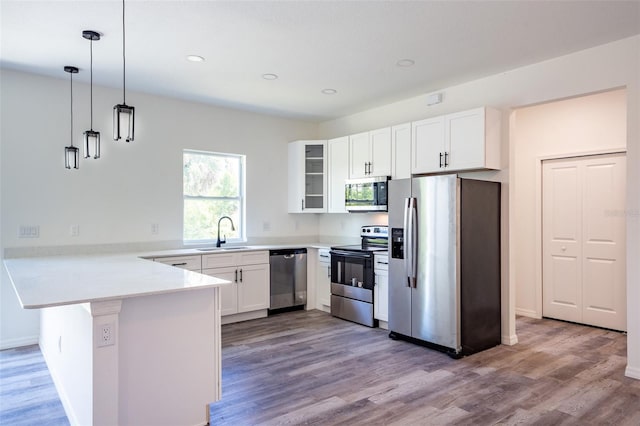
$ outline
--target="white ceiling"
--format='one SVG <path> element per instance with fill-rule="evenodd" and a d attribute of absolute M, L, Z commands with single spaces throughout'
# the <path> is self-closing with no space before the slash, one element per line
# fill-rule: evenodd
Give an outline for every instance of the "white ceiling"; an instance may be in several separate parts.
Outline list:
<path fill-rule="evenodd" d="M 619 39 L 640 33 L 640 1 L 344 1 L 212 1 L 126 0 L 127 89 L 243 109 L 320 121 L 356 112 Z M 89 81 L 89 42 L 81 37 L 82 30 L 89 29 L 103 34 L 102 40 L 94 42 L 94 84 L 112 87 L 122 87 L 121 1 L 101 1 L 0 1 L 1 42 L 0 63 L 2 67 L 64 78 L 63 65 L 77 65 L 81 70 L 75 80 Z M 203 63 L 190 63 L 184 58 L 191 53 L 207 58 Z M 408 58 L 416 61 L 413 67 L 397 67 L 398 60 Z M 268 81 L 261 77 L 265 73 L 278 74 L 278 80 Z M 320 92 L 327 87 L 337 90 L 337 94 L 325 95 Z M 126 99 L 135 106 L 135 94 Z"/>

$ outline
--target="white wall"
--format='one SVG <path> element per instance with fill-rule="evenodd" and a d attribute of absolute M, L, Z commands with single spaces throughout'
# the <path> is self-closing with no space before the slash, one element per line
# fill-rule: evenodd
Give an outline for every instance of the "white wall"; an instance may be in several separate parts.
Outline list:
<path fill-rule="evenodd" d="M 515 341 L 515 328 L 516 294 L 520 289 L 516 278 L 520 265 L 516 260 L 521 256 L 520 247 L 513 243 L 524 237 L 518 233 L 516 211 L 520 210 L 516 202 L 508 203 L 518 191 L 513 168 L 514 142 L 510 137 L 511 113 L 514 108 L 623 87 L 627 89 L 627 144 L 628 177 L 627 204 L 630 212 L 627 223 L 627 275 L 628 284 L 627 295 L 630 304 L 628 308 L 628 361 L 627 374 L 640 379 L 640 311 L 636 306 L 640 296 L 640 264 L 634 261 L 640 254 L 640 199 L 636 183 L 640 180 L 640 37 L 636 36 L 622 40 L 452 87 L 442 89 L 444 100 L 443 104 L 428 107 L 426 100 L 427 94 L 323 123 L 319 127 L 319 135 L 324 138 L 333 138 L 358 132 L 467 109 L 482 105 L 491 106 L 503 110 L 503 174 L 491 178 L 503 181 L 503 237 L 507 236 L 507 245 L 503 244 L 503 275 L 505 275 L 504 263 L 508 265 L 506 276 L 507 282 L 503 284 L 503 339 L 508 336 Z M 320 234 L 328 232 L 320 223 Z"/>
<path fill-rule="evenodd" d="M 538 318 L 542 316 L 541 272 L 540 257 L 541 248 L 540 205 L 541 160 L 595 153 L 626 151 L 627 138 L 626 113 L 627 106 L 626 91 L 623 89 L 518 109 L 514 113 L 514 128 L 511 136 L 514 159 L 512 176 L 516 185 L 514 200 L 514 213 L 517 218 L 512 225 L 519 237 L 514 243 L 515 280 L 517 285 L 516 302 L 518 313 Z"/>
<path fill-rule="evenodd" d="M 126 101 L 136 107 L 136 137 L 134 143 L 114 142 L 111 138 L 111 113 L 113 105 L 121 101 L 121 90 L 94 88 L 94 127 L 102 132 L 102 158 L 98 160 L 83 160 L 78 171 L 63 168 L 63 147 L 69 143 L 69 80 L 48 78 L 3 70 L 2 75 L 2 206 L 3 243 L 5 247 L 120 243 L 138 241 L 182 240 L 182 149 L 194 149 L 245 154 L 247 158 L 247 237 L 317 235 L 316 221 L 286 215 L 286 161 L 288 141 L 315 136 L 316 124 L 232 110 L 137 93 L 129 93 Z M 74 84 L 74 142 L 79 145 L 82 133 L 89 124 L 88 85 Z M 40 225 L 40 238 L 36 240 L 16 238 L 19 224 Z M 80 224 L 80 237 L 70 237 L 71 224 Z M 159 235 L 151 235 L 151 223 L 159 223 Z M 271 231 L 263 232 L 263 220 L 271 221 Z M 294 231 L 295 220 L 300 222 Z"/>
<path fill-rule="evenodd" d="M 138 93 L 127 93 L 127 102 L 136 107 L 136 137 L 133 143 L 114 142 L 111 137 L 113 105 L 122 101 L 120 90 L 94 86 L 94 128 L 102 133 L 102 158 L 98 160 L 82 160 L 79 171 L 64 169 L 63 149 L 69 142 L 69 80 L 61 68 L 61 80 L 2 69 L 0 73 L 1 97 L 1 207 L 0 211 L 2 248 L 110 244 L 137 242 L 159 243 L 170 242 L 175 247 L 182 243 L 182 149 L 194 149 L 245 154 L 247 159 L 247 235 L 249 239 L 291 238 L 313 240 L 317 239 L 317 215 L 287 215 L 287 142 L 298 139 L 316 138 L 317 124 L 221 108 Z M 0 348 L 37 342 L 38 313 L 24 311 L 19 307 L 3 267 L 1 293 Z M 89 124 L 89 89 L 87 85 L 74 83 L 74 143 L 80 146 L 82 133 Z M 19 225 L 40 225 L 40 239 L 17 239 Z M 69 229 L 74 224 L 80 225 L 80 236 L 71 238 Z M 151 223 L 159 224 L 159 235 L 151 235 Z M 263 222 L 270 222 L 270 231 L 263 231 Z"/>

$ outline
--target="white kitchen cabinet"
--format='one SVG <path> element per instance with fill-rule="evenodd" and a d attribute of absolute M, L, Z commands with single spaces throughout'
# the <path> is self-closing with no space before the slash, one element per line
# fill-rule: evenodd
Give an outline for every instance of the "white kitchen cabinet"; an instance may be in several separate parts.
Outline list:
<path fill-rule="evenodd" d="M 404 124 L 393 126 L 391 129 L 391 175 L 392 179 L 403 179 L 411 177 L 411 123 L 404 123 Z"/>
<path fill-rule="evenodd" d="M 374 272 L 375 276 L 374 297 L 374 318 L 381 321 L 380 326 L 382 328 L 387 328 L 386 324 L 388 321 L 388 301 L 389 297 L 388 292 L 388 255 L 382 255 L 374 254 Z"/>
<path fill-rule="evenodd" d="M 481 169 L 500 169 L 500 112 L 490 108 L 482 107 L 466 111 L 427 119 L 412 123 L 411 161 L 411 172 L 415 174 L 459 171 Z"/>
<path fill-rule="evenodd" d="M 349 170 L 349 179 L 379 176 L 391 176 L 391 128 L 387 127 L 380 129 L 361 133 L 349 136 L 349 143 L 350 147 L 349 154 L 350 165 Z"/>
<path fill-rule="evenodd" d="M 269 251 L 251 251 L 249 252 L 227 252 L 204 255 L 202 260 L 203 268 L 201 273 L 229 280 L 232 284 L 220 287 L 221 301 L 221 315 L 224 316 L 264 310 L 266 314 L 269 304 Z"/>
<path fill-rule="evenodd" d="M 180 268 L 197 272 L 201 272 L 201 255 L 188 255 L 184 256 L 166 257 L 154 258 L 153 261 L 163 263 L 168 265 Z"/>
<path fill-rule="evenodd" d="M 288 143 L 288 213 L 322 213 L 327 211 L 327 170 L 326 141 L 322 140 L 315 141 L 303 140 Z"/>
<path fill-rule="evenodd" d="M 327 140 L 328 162 L 328 207 L 327 211 L 330 213 L 346 213 L 345 200 L 345 180 L 349 178 L 349 137 L 344 137 Z"/>
<path fill-rule="evenodd" d="M 414 122 L 412 124 L 411 159 L 411 173 L 426 173 L 443 171 L 443 158 L 446 147 L 445 140 L 445 122 L 444 115 Z"/>
<path fill-rule="evenodd" d="M 331 278 L 331 270 L 329 249 L 319 249 L 316 267 L 316 293 L 317 309 L 323 310 L 329 313 L 330 309 L 331 292 L 330 288 Z"/>

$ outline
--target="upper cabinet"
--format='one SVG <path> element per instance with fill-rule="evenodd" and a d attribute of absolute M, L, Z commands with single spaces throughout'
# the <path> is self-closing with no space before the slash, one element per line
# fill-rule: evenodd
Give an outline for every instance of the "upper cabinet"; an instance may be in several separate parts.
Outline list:
<path fill-rule="evenodd" d="M 500 112 L 491 108 L 483 107 L 471 110 L 423 120 L 412 123 L 411 158 L 411 173 L 415 174 L 480 169 L 500 169 Z"/>
<path fill-rule="evenodd" d="M 349 177 L 349 137 L 345 136 L 327 141 L 328 162 L 328 207 L 327 211 L 330 213 L 346 213 L 345 200 L 345 182 Z"/>
<path fill-rule="evenodd" d="M 391 176 L 391 128 L 388 127 L 372 131 L 365 132 L 349 136 L 349 157 L 350 161 L 349 172 L 349 179 L 378 176 Z"/>
<path fill-rule="evenodd" d="M 288 146 L 288 213 L 321 213 L 327 211 L 327 158 L 326 153 L 327 141 L 291 141 Z"/>
<path fill-rule="evenodd" d="M 411 177 L 411 122 L 391 127 L 391 175 L 392 179 L 402 179 Z"/>
<path fill-rule="evenodd" d="M 288 150 L 288 213 L 345 213 L 345 179 L 389 176 L 393 179 L 409 178 L 414 174 L 440 173 L 488 169 L 500 170 L 501 132 L 501 113 L 487 106 L 474 109 L 328 140 L 302 140 L 289 143 Z"/>

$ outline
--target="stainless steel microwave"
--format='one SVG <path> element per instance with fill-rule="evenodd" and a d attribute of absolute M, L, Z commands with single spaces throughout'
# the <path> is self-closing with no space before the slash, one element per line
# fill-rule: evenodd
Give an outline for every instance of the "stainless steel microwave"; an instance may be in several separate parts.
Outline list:
<path fill-rule="evenodd" d="M 387 183 L 390 178 L 386 175 L 381 177 L 371 177 L 359 179 L 355 179 L 347 180 L 345 184 L 345 206 L 348 211 L 353 212 L 364 212 L 387 211 Z"/>

